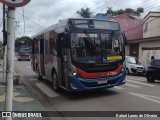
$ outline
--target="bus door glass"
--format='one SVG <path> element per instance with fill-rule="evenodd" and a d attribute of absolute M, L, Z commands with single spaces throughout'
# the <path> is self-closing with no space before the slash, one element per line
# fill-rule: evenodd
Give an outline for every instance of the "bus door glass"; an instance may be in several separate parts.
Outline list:
<path fill-rule="evenodd" d="M 65 36 L 64 34 L 60 34 L 60 37 L 59 35 L 61 42 L 60 41 L 61 45 L 61 65 L 62 79 L 62 85 L 65 86 L 67 81 L 67 76 L 68 78 L 67 73 L 67 52 L 65 44 L 65 39 L 66 41 Z"/>
<path fill-rule="evenodd" d="M 41 74 L 42 76 L 45 75 L 44 70 L 44 38 L 41 38 L 40 41 L 40 60 Z"/>

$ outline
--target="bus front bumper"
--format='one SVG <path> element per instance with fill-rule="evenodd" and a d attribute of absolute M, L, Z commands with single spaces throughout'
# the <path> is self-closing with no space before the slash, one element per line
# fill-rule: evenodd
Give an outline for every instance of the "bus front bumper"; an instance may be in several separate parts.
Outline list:
<path fill-rule="evenodd" d="M 69 88 L 68 91 L 71 92 L 81 91 L 92 90 L 100 89 L 109 88 L 116 86 L 118 86 L 126 83 L 125 82 L 126 71 L 123 71 L 123 72 L 119 74 L 116 76 L 106 78 L 100 79 L 88 79 L 82 78 L 75 76 L 70 76 L 68 79 Z"/>

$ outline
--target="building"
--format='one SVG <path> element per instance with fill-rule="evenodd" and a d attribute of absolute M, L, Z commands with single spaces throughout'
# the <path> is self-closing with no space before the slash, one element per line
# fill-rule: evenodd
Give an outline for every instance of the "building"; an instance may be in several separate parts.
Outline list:
<path fill-rule="evenodd" d="M 143 38 L 147 38 L 152 37 L 160 36 L 160 12 L 149 12 L 144 18 L 143 33 Z"/>
<path fill-rule="evenodd" d="M 128 22 L 129 26 L 131 25 L 132 27 L 129 29 L 132 31 L 132 35 L 130 36 L 131 35 L 127 32 L 125 32 L 127 36 L 129 39 L 127 40 L 128 44 L 126 52 L 127 55 L 134 56 L 138 58 L 139 60 L 146 68 L 147 70 L 147 67 L 151 60 L 151 56 L 154 56 L 155 59 L 160 59 L 160 25 L 160 12 L 150 12 L 144 17 L 143 21 L 143 25 L 140 21 L 141 24 L 138 25 L 138 24 L 134 26 L 130 24 L 134 24 L 134 21 L 131 22 L 133 23 Z M 124 29 L 127 27 L 123 28 Z M 136 36 L 131 36 L 134 35 Z M 142 36 L 143 34 L 143 38 Z M 127 25 L 127 22 L 126 23 Z M 138 32 L 140 33 L 137 33 Z"/>
<path fill-rule="evenodd" d="M 144 17 L 143 24 L 143 40 L 141 40 L 137 43 L 139 43 L 139 56 L 141 63 L 145 65 L 147 67 L 149 63 L 151 60 L 151 56 L 154 56 L 155 59 L 160 59 L 160 12 L 150 12 Z"/>

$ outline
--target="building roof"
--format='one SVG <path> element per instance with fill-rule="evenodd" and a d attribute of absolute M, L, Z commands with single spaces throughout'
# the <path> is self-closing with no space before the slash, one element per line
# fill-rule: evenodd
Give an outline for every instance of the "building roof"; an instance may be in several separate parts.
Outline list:
<path fill-rule="evenodd" d="M 143 21 L 139 16 L 135 14 L 131 14 L 125 13 L 126 14 L 116 15 L 118 16 L 114 16 L 110 19 L 114 19 L 112 20 L 119 22 L 122 29 L 125 33 L 127 37 L 128 40 L 133 40 L 143 38 Z"/>
<path fill-rule="evenodd" d="M 122 14 L 110 17 L 113 19 L 116 18 L 129 19 L 133 19 L 131 18 L 136 19 L 142 20 L 143 19 L 139 16 L 133 13 L 126 13 Z"/>
<path fill-rule="evenodd" d="M 142 19 L 146 19 L 147 16 L 149 16 L 149 14 L 154 13 L 160 13 L 160 12 L 156 11 L 151 11 Z"/>
<path fill-rule="evenodd" d="M 151 17 L 160 17 L 160 12 L 152 11 L 151 11 L 144 17 L 143 21 L 144 19 L 144 22 L 150 18 Z"/>

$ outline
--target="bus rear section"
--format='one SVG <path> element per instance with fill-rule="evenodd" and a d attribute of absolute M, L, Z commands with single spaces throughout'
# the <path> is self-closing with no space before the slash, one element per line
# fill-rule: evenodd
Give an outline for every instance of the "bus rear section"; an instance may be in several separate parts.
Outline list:
<path fill-rule="evenodd" d="M 33 50 L 32 57 L 31 61 L 33 70 L 38 74 L 38 76 L 46 79 L 52 82 L 52 84 L 55 90 L 63 89 L 69 92 L 92 90 L 108 88 L 125 84 L 125 78 L 126 74 L 125 65 L 125 41 L 126 39 L 124 34 L 121 30 L 119 23 L 115 22 L 102 20 L 92 19 L 69 19 L 64 23 L 59 23 L 56 25 L 45 30 L 45 33 L 38 34 L 33 37 Z"/>
<path fill-rule="evenodd" d="M 18 59 L 17 57 L 18 61 L 26 60 L 29 61 L 30 59 L 30 55 L 31 49 L 28 47 L 20 47 L 18 51 Z"/>

